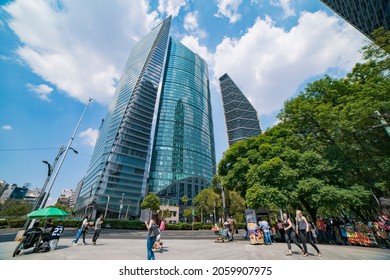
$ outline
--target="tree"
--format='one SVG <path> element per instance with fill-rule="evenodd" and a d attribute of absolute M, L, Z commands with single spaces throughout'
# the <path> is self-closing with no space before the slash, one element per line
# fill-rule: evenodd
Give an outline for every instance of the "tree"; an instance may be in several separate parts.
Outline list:
<path fill-rule="evenodd" d="M 213 188 L 208 188 L 204 189 L 200 192 L 198 194 L 193 200 L 194 206 L 195 204 L 196 209 L 206 214 L 214 213 L 215 210 L 217 214 L 219 209 L 221 209 L 222 202 L 220 201 L 222 200 L 220 196 L 215 192 Z"/>
<path fill-rule="evenodd" d="M 244 217 L 245 209 L 245 199 L 241 197 L 239 193 L 235 191 L 228 191 L 226 192 L 225 192 L 227 200 L 227 208 L 229 215 L 235 217 L 237 221 L 241 220 L 241 217 Z"/>
<path fill-rule="evenodd" d="M 364 50 L 366 61 L 358 64 L 343 78 L 333 78 L 326 76 L 310 84 L 296 97 L 285 102 L 284 108 L 279 114 L 280 123 L 258 136 L 234 143 L 224 154 L 218 168 L 222 183 L 227 189 L 236 191 L 245 198 L 249 207 L 261 206 L 280 207 L 284 204 L 297 208 L 303 208 L 314 218 L 319 213 L 341 211 L 352 211 L 363 218 L 378 211 L 376 202 L 372 193 L 377 197 L 390 195 L 390 150 L 390 142 L 384 130 L 372 128 L 379 122 L 374 117 L 374 111 L 390 112 L 390 101 L 388 97 L 390 90 L 389 55 L 380 50 L 374 52 Z M 386 39 L 390 39 L 390 31 L 382 34 Z"/>
<path fill-rule="evenodd" d="M 155 193 L 150 192 L 144 199 L 141 204 L 141 209 L 150 209 L 156 212 L 160 209 L 160 201 L 158 197 Z"/>
<path fill-rule="evenodd" d="M 188 196 L 184 195 L 181 199 L 181 200 L 183 203 L 186 210 L 187 204 L 189 200 Z"/>
<path fill-rule="evenodd" d="M 32 204 L 20 199 L 8 199 L 3 203 L 5 204 L 0 204 L 0 217 L 20 217 L 25 216 L 32 211 Z"/>
<path fill-rule="evenodd" d="M 172 213 L 169 209 L 165 209 L 160 211 L 160 216 L 162 220 L 164 220 L 168 218 L 172 217 Z"/>

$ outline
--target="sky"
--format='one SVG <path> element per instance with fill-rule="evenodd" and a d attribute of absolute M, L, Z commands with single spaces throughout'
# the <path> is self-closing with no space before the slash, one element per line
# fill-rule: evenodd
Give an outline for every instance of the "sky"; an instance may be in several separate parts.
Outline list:
<path fill-rule="evenodd" d="M 77 184 L 86 174 L 101 121 L 106 116 L 109 104 L 131 49 L 139 40 L 168 16 L 172 14 L 171 35 L 205 59 L 208 64 L 212 102 L 216 155 L 217 163 L 221 158 L 228 145 L 218 78 L 227 73 L 257 110 L 263 131 L 278 123 L 277 115 L 283 107 L 284 102 L 299 94 L 307 84 L 328 75 L 335 77 L 344 77 L 361 58 L 360 50 L 367 42 L 364 36 L 334 13 L 318 0 L 105 0 L 24 0 L 6 1 L 0 0 L 0 180 L 20 186 L 30 182 L 33 188 L 41 188 L 46 178 L 48 167 L 42 161 L 53 163 L 61 145 L 68 145 L 75 131 L 71 147 L 79 153 L 68 152 L 54 182 L 48 204 L 52 204 L 58 197 L 62 189 L 75 189 Z M 76 127 L 85 109 L 85 114 L 77 131 Z M 87 107 L 89 97 L 94 99 Z"/>

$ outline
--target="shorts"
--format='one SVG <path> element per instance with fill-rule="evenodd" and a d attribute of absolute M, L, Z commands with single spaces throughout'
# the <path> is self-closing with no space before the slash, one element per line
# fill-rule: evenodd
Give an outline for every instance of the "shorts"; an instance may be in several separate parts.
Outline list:
<path fill-rule="evenodd" d="M 156 237 L 156 241 L 159 241 L 161 238 L 161 234 L 158 234 Z"/>

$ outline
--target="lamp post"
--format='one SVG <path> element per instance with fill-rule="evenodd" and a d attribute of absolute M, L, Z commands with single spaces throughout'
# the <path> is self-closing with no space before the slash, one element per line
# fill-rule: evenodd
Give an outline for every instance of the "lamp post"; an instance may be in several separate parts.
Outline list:
<path fill-rule="evenodd" d="M 59 166 L 54 175 L 53 179 L 50 184 L 47 192 L 42 203 L 40 208 L 44 208 L 47 200 L 50 194 L 50 192 L 58 175 L 64 161 L 76 134 L 79 127 L 86 111 L 90 103 L 93 99 L 91 98 L 89 98 L 88 102 L 82 114 L 70 140 L 67 146 L 64 151 L 64 155 L 61 160 Z"/>
<path fill-rule="evenodd" d="M 224 223 L 227 219 L 227 211 L 226 207 L 225 194 L 223 186 L 220 183 L 220 178 L 218 173 L 218 169 L 216 170 L 217 182 L 217 186 L 221 191 L 222 202 L 223 208 L 223 215 Z M 215 167 L 217 167 L 217 165 L 212 166 Z"/>
<path fill-rule="evenodd" d="M 128 203 L 125 217 L 125 220 L 127 220 L 128 216 L 128 214 L 130 203 Z"/>
<path fill-rule="evenodd" d="M 107 212 L 109 204 L 110 198 L 111 197 L 107 194 L 105 194 L 107 197 L 107 201 L 104 215 L 104 219 L 106 219 Z"/>
<path fill-rule="evenodd" d="M 120 206 L 119 211 L 118 220 L 120 220 L 121 216 L 121 211 L 123 207 L 123 205 L 124 193 L 122 193 L 122 197 Z"/>
<path fill-rule="evenodd" d="M 44 208 L 45 203 L 46 204 L 48 197 L 46 197 L 46 200 L 42 199 L 42 201 L 41 201 L 41 197 L 45 194 L 45 190 L 50 179 L 53 171 L 58 161 L 60 156 L 64 153 L 64 145 L 62 145 L 54 161 L 53 165 L 51 165 L 46 160 L 42 162 L 48 165 L 48 175 L 45 182 L 38 200 L 36 203 L 35 207 L 34 205 L 34 210 L 37 210 L 39 201 L 40 201 L 41 203 L 39 208 Z M 78 151 L 70 147 L 71 150 L 76 154 L 78 154 Z"/>

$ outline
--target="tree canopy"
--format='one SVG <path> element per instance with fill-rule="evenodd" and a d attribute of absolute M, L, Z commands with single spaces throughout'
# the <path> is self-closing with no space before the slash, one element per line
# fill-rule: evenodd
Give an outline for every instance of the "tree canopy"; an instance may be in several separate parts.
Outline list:
<path fill-rule="evenodd" d="M 390 194 L 390 139 L 383 128 L 372 128 L 379 123 L 373 112 L 390 112 L 390 93 L 389 54 L 371 45 L 363 49 L 365 62 L 356 64 L 350 73 L 341 78 L 326 76 L 310 84 L 296 97 L 287 101 L 278 116 L 280 122 L 260 135 L 235 143 L 224 154 L 218 166 L 220 179 L 225 188 L 236 191 L 245 198 L 248 206 L 255 208 L 262 206 L 284 208 L 288 206 L 304 208 L 314 220 L 319 213 L 342 214 L 343 211 L 351 211 L 363 218 L 375 214 L 377 205 L 375 198 Z M 381 37 L 390 38 L 390 32 L 381 32 Z"/>

